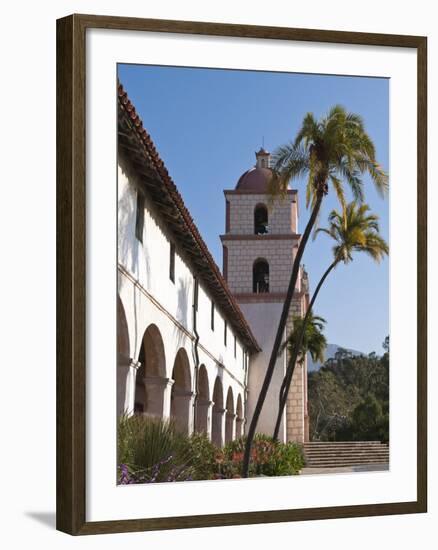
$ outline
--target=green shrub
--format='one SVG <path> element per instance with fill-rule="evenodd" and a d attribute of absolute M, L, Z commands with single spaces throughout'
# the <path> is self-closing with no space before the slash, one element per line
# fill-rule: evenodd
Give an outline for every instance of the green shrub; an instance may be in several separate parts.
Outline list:
<path fill-rule="evenodd" d="M 219 449 L 211 442 L 205 433 L 194 432 L 192 435 L 186 438 L 185 447 L 184 446 L 186 455 L 190 457 L 189 463 L 190 465 L 189 469 L 193 480 L 206 480 L 213 479 L 216 472 L 216 457 Z"/>
<path fill-rule="evenodd" d="M 278 458 L 276 462 L 276 466 L 274 475 L 280 476 L 285 475 L 297 475 L 304 466 L 305 462 L 302 447 L 296 443 L 290 442 L 285 444 L 280 444 L 277 451 L 278 453 Z"/>
<path fill-rule="evenodd" d="M 221 449 L 215 446 L 204 433 L 194 433 L 190 436 L 179 433 L 172 421 L 138 415 L 129 417 L 125 416 L 118 419 L 118 479 L 121 484 L 169 481 L 222 479 L 240 478 L 246 438 L 241 438 L 230 442 Z M 298 474 L 304 464 L 301 446 L 293 443 L 282 444 L 263 434 L 256 434 L 253 445 L 249 473 L 250 477 L 259 476 L 277 476 Z"/>
<path fill-rule="evenodd" d="M 284 444 L 274 440 L 270 437 L 263 434 L 256 434 L 252 447 L 249 474 L 250 477 L 259 476 L 274 476 L 293 475 L 298 474 L 301 469 L 304 465 L 304 459 L 302 450 L 300 445 L 291 442 Z M 218 474 L 224 478 L 240 477 L 246 438 L 241 438 L 227 444 L 219 456 L 218 465 Z"/>

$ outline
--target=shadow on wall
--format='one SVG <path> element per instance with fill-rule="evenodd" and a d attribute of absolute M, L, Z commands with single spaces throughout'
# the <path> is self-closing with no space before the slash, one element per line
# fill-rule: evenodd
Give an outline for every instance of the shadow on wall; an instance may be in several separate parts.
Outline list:
<path fill-rule="evenodd" d="M 118 262 L 129 269 L 135 276 L 138 276 L 138 248 L 134 233 L 134 228 L 136 213 L 136 202 L 132 196 L 132 188 L 130 184 L 124 187 L 122 194 L 118 194 Z M 119 158 L 120 167 L 124 176 L 130 181 L 133 176 L 128 173 L 125 163 Z M 118 188 L 120 188 L 120 183 L 118 180 Z"/>
<path fill-rule="evenodd" d="M 176 318 L 189 332 L 192 328 L 188 326 L 189 318 L 189 307 L 191 307 L 191 303 L 189 299 L 190 285 L 188 279 L 178 278 L 177 299 L 177 303 Z M 184 345 L 184 343 L 186 336 L 175 324 L 174 329 L 174 339 L 177 344 L 178 348 Z"/>
<path fill-rule="evenodd" d="M 118 262 L 124 265 L 138 280 L 140 275 L 139 266 L 140 246 L 144 254 L 144 260 L 140 263 L 145 266 L 146 272 L 141 274 L 147 279 L 141 283 L 147 288 L 149 288 L 150 280 L 150 258 L 146 239 L 144 238 L 142 243 L 138 241 L 135 235 L 136 211 L 137 205 L 136 194 L 138 191 L 138 181 L 135 172 L 130 168 L 128 163 L 119 154 L 119 162 L 122 173 L 128 180 L 131 183 L 125 187 L 122 194 L 118 198 Z"/>
<path fill-rule="evenodd" d="M 118 197 L 118 247 L 117 252 L 118 258 L 118 263 L 122 265 L 138 280 L 140 276 L 140 264 L 144 266 L 141 274 L 143 279 L 141 283 L 146 289 L 150 288 L 151 277 L 150 272 L 150 256 L 146 238 L 142 244 L 137 239 L 135 235 L 135 225 L 137 204 L 134 184 L 130 183 Z M 139 339 L 143 337 L 142 329 L 143 327 L 138 325 L 139 320 L 137 312 L 138 304 L 138 289 L 134 288 L 132 308 L 134 313 L 133 319 L 134 319 L 132 350 L 137 350 L 139 343 Z M 136 182 L 137 175 L 130 167 L 129 163 L 119 154 L 119 163 L 122 174 L 127 178 L 129 182 Z M 142 261 L 139 260 L 140 252 L 140 247 L 142 247 Z"/>

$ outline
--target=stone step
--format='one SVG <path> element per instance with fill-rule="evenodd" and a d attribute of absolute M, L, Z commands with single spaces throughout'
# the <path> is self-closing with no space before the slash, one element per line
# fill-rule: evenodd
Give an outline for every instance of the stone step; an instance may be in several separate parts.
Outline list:
<path fill-rule="evenodd" d="M 389 446 L 378 441 L 362 441 L 358 442 L 308 442 L 303 445 L 307 468 L 330 468 L 356 466 L 362 466 L 389 463 Z"/>
<path fill-rule="evenodd" d="M 310 447 L 304 447 L 304 450 L 318 452 L 329 449 L 338 450 L 359 450 L 357 451 L 364 450 L 375 451 L 383 449 L 389 449 L 389 446 L 379 445 L 372 446 L 332 446 Z"/>
<path fill-rule="evenodd" d="M 369 469 L 370 471 L 379 470 L 388 470 L 388 467 L 386 463 L 377 463 L 373 464 L 352 464 L 330 465 L 326 465 L 319 467 L 313 467 L 305 466 L 307 472 L 311 473 L 312 471 L 321 473 L 325 471 L 327 472 L 339 470 L 347 470 L 353 471 L 357 469 L 356 471 L 366 471 Z"/>
<path fill-rule="evenodd" d="M 317 449 L 324 447 L 383 447 L 389 445 L 386 443 L 382 443 L 379 441 L 313 441 L 302 444 L 305 447 L 313 447 Z"/>
<path fill-rule="evenodd" d="M 355 468 L 359 468 L 366 471 L 368 469 L 373 470 L 377 469 L 388 470 L 387 463 L 383 463 L 363 464 L 353 463 L 355 464 L 340 464 L 317 466 L 306 466 L 307 473 L 312 471 L 312 470 L 321 472 L 325 470 L 328 471 L 336 469 Z M 386 468 L 382 468 L 383 465 Z"/>
<path fill-rule="evenodd" d="M 310 460 L 314 458 L 330 458 L 334 459 L 338 458 L 347 458 L 351 457 L 355 458 L 355 457 L 359 458 L 378 457 L 388 457 L 390 453 L 386 452 L 380 452 L 378 453 L 323 453 L 313 454 L 305 453 L 307 459 Z"/>
<path fill-rule="evenodd" d="M 364 445 L 358 446 L 349 446 L 334 446 L 304 447 L 305 450 L 318 452 L 329 449 L 340 450 L 365 450 L 376 451 L 382 449 L 389 449 L 389 447 L 384 445 L 378 445 L 368 446 Z"/>
<path fill-rule="evenodd" d="M 323 467 L 333 465 L 338 466 L 342 465 L 363 464 L 372 464 L 387 463 L 390 461 L 379 458 L 379 459 L 362 460 L 358 459 L 338 460 L 326 460 L 310 461 L 305 463 L 306 467 Z"/>
<path fill-rule="evenodd" d="M 362 448 L 371 449 L 388 448 L 390 447 L 386 444 L 341 444 L 343 445 L 335 444 L 322 444 L 314 445 L 304 444 L 303 447 L 307 449 L 315 449 L 315 450 L 327 448 L 333 448 L 337 449 L 350 448 L 360 449 Z"/>
<path fill-rule="evenodd" d="M 337 442 L 305 442 L 303 447 L 311 447 L 334 446 L 379 446 L 388 445 L 387 443 L 383 443 L 378 441 L 349 441 L 341 442 L 335 441 Z"/>
<path fill-rule="evenodd" d="M 356 460 L 360 460 L 364 461 L 373 460 L 382 460 L 384 461 L 389 458 L 389 455 L 384 456 L 369 456 L 365 457 L 357 456 L 333 457 L 318 457 L 306 458 L 307 463 L 313 462 L 325 461 L 324 462 L 330 461 L 335 462 L 335 461 Z"/>
<path fill-rule="evenodd" d="M 308 450 L 319 451 L 326 449 L 333 449 L 337 450 L 352 449 L 359 450 L 363 449 L 368 450 L 372 450 L 387 449 L 390 447 L 387 445 L 382 445 L 357 445 L 356 446 L 350 445 L 335 445 L 313 446 L 304 446 L 304 449 Z"/>
<path fill-rule="evenodd" d="M 325 453 L 329 452 L 332 453 L 343 453 L 347 452 L 360 453 L 370 453 L 389 452 L 389 447 L 383 447 L 367 448 L 353 448 L 349 447 L 339 448 L 328 447 L 320 449 L 313 449 L 315 448 L 305 449 L 306 453 L 314 454 Z"/>
<path fill-rule="evenodd" d="M 339 450 L 341 449 L 327 449 L 318 451 L 310 450 L 304 450 L 304 454 L 315 456 L 313 455 L 330 454 L 366 454 L 385 453 L 389 454 L 389 449 L 385 449 L 381 448 L 383 449 L 369 450 L 345 449 Z"/>

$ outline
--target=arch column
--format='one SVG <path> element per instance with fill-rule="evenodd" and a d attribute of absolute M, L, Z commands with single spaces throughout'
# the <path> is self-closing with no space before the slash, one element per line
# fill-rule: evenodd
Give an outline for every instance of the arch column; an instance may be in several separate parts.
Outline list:
<path fill-rule="evenodd" d="M 212 415 L 213 401 L 206 399 L 198 398 L 196 402 L 196 431 L 201 432 L 205 432 L 209 439 L 211 440 L 212 436 Z"/>
<path fill-rule="evenodd" d="M 182 432 L 189 435 L 193 433 L 193 414 L 194 392 L 180 388 L 181 387 L 174 386 L 173 391 L 173 403 L 172 407 L 177 428 Z"/>
<path fill-rule="evenodd" d="M 242 417 L 237 416 L 236 419 L 236 438 L 239 438 L 243 436 L 244 434 L 244 427 L 245 419 Z"/>
<path fill-rule="evenodd" d="M 225 443 L 232 441 L 236 438 L 236 420 L 237 416 L 235 413 L 226 411 L 226 415 L 225 438 Z"/>
<path fill-rule="evenodd" d="M 134 413 L 135 391 L 136 377 L 137 371 L 140 367 L 141 363 L 131 358 L 118 354 L 117 371 L 117 412 L 119 416 L 126 414 L 130 416 Z"/>
<path fill-rule="evenodd" d="M 171 407 L 171 396 L 172 386 L 174 382 L 173 380 L 165 377 L 155 376 L 147 376 L 143 378 L 147 400 L 147 409 L 144 413 L 162 418 L 169 418 Z"/>
<path fill-rule="evenodd" d="M 217 407 L 213 407 L 212 424 L 212 439 L 213 443 L 219 447 L 223 447 L 225 440 L 225 431 L 226 413 L 226 409 Z"/>

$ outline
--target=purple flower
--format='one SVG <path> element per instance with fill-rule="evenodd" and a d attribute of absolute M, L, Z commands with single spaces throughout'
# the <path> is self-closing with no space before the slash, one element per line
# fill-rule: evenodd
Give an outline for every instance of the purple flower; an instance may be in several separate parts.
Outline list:
<path fill-rule="evenodd" d="M 126 464 L 122 464 L 120 465 L 121 473 L 120 480 L 120 484 L 129 484 L 133 482 L 131 479 L 128 468 Z"/>

